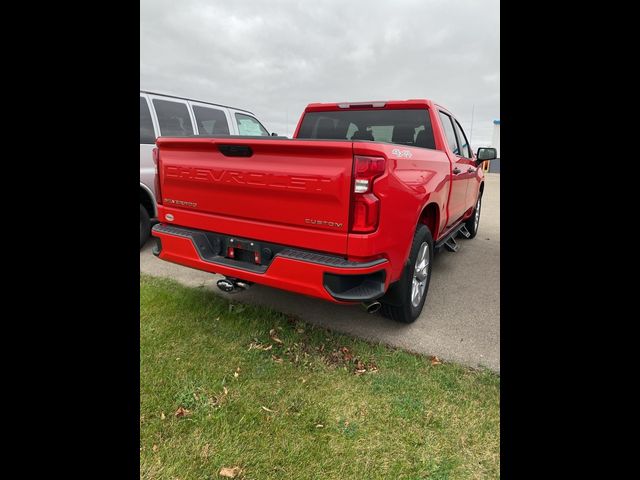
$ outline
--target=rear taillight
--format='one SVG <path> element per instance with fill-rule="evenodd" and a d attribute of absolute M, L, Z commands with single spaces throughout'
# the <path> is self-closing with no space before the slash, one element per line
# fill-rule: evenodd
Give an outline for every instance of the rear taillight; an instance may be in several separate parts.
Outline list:
<path fill-rule="evenodd" d="M 354 180 L 352 196 L 352 207 L 350 231 L 354 233 L 369 233 L 377 230 L 379 214 L 380 199 L 373 194 L 373 186 L 374 180 L 385 172 L 386 162 L 383 157 L 361 156 L 357 154 L 354 158 Z"/>
<path fill-rule="evenodd" d="M 160 169 L 159 158 L 159 151 L 156 146 L 152 151 L 153 161 L 155 166 L 155 170 L 154 181 L 156 201 L 158 204 L 162 204 L 162 198 L 161 194 L 159 173 Z"/>

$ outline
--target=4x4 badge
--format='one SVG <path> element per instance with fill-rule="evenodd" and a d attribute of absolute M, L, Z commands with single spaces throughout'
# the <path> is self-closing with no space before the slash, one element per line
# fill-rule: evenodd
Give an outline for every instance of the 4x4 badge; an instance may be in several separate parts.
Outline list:
<path fill-rule="evenodd" d="M 402 158 L 410 158 L 413 156 L 412 155 L 411 151 L 402 149 L 394 148 L 391 153 L 395 156 Z"/>

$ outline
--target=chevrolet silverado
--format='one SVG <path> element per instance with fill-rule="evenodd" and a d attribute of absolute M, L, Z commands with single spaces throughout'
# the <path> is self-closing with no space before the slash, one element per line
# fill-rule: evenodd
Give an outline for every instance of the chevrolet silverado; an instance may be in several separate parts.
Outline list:
<path fill-rule="evenodd" d="M 258 283 L 340 303 L 363 303 L 369 312 L 378 310 L 395 321 L 411 323 L 420 315 L 428 292 L 435 249 L 444 247 L 454 252 L 458 247 L 455 237 L 475 238 L 478 230 L 484 184 L 482 162 L 496 157 L 495 148 L 480 148 L 475 155 L 460 124 L 450 112 L 430 99 L 355 103 L 315 103 L 307 106 L 299 121 L 292 139 L 280 137 L 226 136 L 158 137 L 154 154 L 157 177 L 158 224 L 153 227 L 154 254 L 161 259 L 225 276 L 216 283 L 223 291 L 232 292 Z"/>

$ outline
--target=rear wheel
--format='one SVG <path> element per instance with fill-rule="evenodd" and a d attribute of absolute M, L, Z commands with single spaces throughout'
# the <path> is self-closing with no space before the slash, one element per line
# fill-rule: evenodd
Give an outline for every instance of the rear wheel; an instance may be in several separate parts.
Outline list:
<path fill-rule="evenodd" d="M 142 248 L 148 239 L 150 234 L 150 228 L 151 228 L 149 215 L 147 211 L 144 206 L 140 203 L 140 248 Z"/>
<path fill-rule="evenodd" d="M 420 225 L 415 232 L 408 262 L 399 281 L 393 286 L 394 292 L 385 298 L 381 299 L 383 315 L 401 323 L 412 323 L 417 319 L 423 308 L 429 288 L 434 250 L 434 246 L 431 233 L 426 225 Z"/>

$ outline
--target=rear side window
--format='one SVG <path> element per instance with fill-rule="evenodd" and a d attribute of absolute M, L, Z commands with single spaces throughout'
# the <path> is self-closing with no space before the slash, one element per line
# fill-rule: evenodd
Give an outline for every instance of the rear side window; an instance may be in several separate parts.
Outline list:
<path fill-rule="evenodd" d="M 466 158 L 471 158 L 471 153 L 469 144 L 465 135 L 457 119 L 454 124 L 459 143 L 460 143 L 462 152 L 461 155 Z"/>
<path fill-rule="evenodd" d="M 158 119 L 161 135 L 166 136 L 186 136 L 195 134 L 193 128 L 188 109 L 186 104 L 177 102 L 155 99 L 154 98 L 153 103 Z"/>
<path fill-rule="evenodd" d="M 385 142 L 425 148 L 435 149 L 435 144 L 432 127 L 427 109 L 368 109 L 366 110 L 346 110 L 322 112 L 309 112 L 304 115 L 298 134 L 298 138 Z"/>
<path fill-rule="evenodd" d="M 239 135 L 256 136 L 269 136 L 269 134 L 265 128 L 254 118 L 250 116 L 238 113 L 235 114 L 239 132 Z"/>
<path fill-rule="evenodd" d="M 146 99 L 144 97 L 140 97 L 140 144 L 155 144 L 156 139 L 151 115 Z"/>
<path fill-rule="evenodd" d="M 193 106 L 193 109 L 195 116 L 198 129 L 200 135 L 215 135 L 222 134 L 229 135 L 230 132 L 226 117 L 223 111 L 216 109 L 198 106 Z"/>
<path fill-rule="evenodd" d="M 449 147 L 454 154 L 460 155 L 460 150 L 458 146 L 451 117 L 443 112 L 439 112 L 440 118 L 445 134 Z"/>

